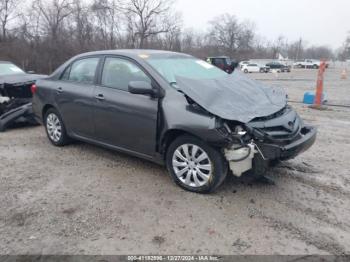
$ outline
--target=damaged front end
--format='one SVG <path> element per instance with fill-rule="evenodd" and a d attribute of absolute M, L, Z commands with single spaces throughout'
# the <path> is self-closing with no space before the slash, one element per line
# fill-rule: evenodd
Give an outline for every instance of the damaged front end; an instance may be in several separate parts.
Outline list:
<path fill-rule="evenodd" d="M 211 114 L 217 117 L 218 121 L 217 125 L 222 137 L 227 141 L 227 145 L 221 147 L 234 175 L 239 176 L 250 170 L 258 174 L 263 174 L 272 163 L 281 160 L 291 159 L 311 147 L 315 141 L 317 131 L 314 127 L 306 126 L 298 115 L 287 103 L 287 96 L 283 90 L 273 87 L 269 87 L 259 82 L 249 78 L 240 73 L 236 73 L 220 78 L 205 80 L 197 80 L 178 77 L 177 82 L 182 92 Z"/>
<path fill-rule="evenodd" d="M 237 121 L 226 121 L 224 125 L 232 141 L 229 146 L 224 149 L 225 157 L 230 164 L 230 168 L 234 175 L 239 177 L 244 173 L 250 170 L 257 174 L 261 174 L 265 173 L 267 168 L 273 163 L 277 161 L 292 159 L 312 146 L 316 140 L 317 130 L 315 127 L 305 125 L 302 120 L 294 110 L 289 106 L 287 106 L 273 114 L 266 117 L 258 117 L 243 125 L 237 125 Z"/>
<path fill-rule="evenodd" d="M 31 124 L 35 124 L 36 122 L 33 115 L 32 108 L 32 99 L 31 86 L 36 82 L 32 81 L 25 82 L 9 83 L 5 82 L 0 85 L 0 132 L 3 131 L 10 126 L 16 123 L 27 122 Z"/>

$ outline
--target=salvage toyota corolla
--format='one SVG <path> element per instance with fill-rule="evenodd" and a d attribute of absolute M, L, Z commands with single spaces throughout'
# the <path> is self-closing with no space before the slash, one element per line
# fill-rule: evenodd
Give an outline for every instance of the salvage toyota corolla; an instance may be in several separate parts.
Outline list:
<path fill-rule="evenodd" d="M 92 52 L 76 56 L 61 66 L 48 78 L 39 80 L 31 89 L 34 93 L 33 108 L 36 115 L 44 124 L 49 140 L 56 146 L 64 146 L 73 138 L 123 152 L 159 163 L 165 163 L 170 175 L 179 186 L 190 191 L 201 193 L 211 192 L 221 184 L 230 170 L 236 177 L 248 172 L 263 174 L 271 163 L 292 158 L 311 147 L 316 138 L 316 129 L 305 124 L 295 111 L 287 104 L 286 95 L 283 91 L 268 87 L 237 72 L 230 75 L 203 61 L 186 54 L 161 51 L 139 50 L 116 50 Z"/>

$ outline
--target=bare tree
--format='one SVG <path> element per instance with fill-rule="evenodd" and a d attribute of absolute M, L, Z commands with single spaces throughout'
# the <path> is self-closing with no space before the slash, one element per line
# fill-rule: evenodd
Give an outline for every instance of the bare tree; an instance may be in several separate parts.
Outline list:
<path fill-rule="evenodd" d="M 287 53 L 288 45 L 287 39 L 282 35 L 281 35 L 272 43 L 271 50 L 272 53 L 271 58 L 276 59 L 278 59 L 279 54 L 285 54 Z"/>
<path fill-rule="evenodd" d="M 345 41 L 344 42 L 342 47 L 340 49 L 339 47 L 338 58 L 339 60 L 344 61 L 350 59 L 350 31 L 349 31 Z"/>
<path fill-rule="evenodd" d="M 70 16 L 71 22 L 68 23 L 70 34 L 74 42 L 74 39 L 76 43 L 74 48 L 79 52 L 89 50 L 89 47 L 93 45 L 93 33 L 94 35 L 93 29 L 94 27 L 91 20 L 90 10 L 90 6 L 83 3 L 82 0 L 75 0 L 72 5 L 73 11 L 71 18 Z"/>
<path fill-rule="evenodd" d="M 166 21 L 170 17 L 169 13 L 172 5 L 172 0 L 131 0 L 126 5 L 124 9 L 128 18 L 128 27 L 131 32 L 132 30 L 134 34 L 134 38 L 139 40 L 138 47 L 143 49 L 145 46 L 145 42 L 149 37 L 169 32 L 172 26 Z"/>
<path fill-rule="evenodd" d="M 73 13 L 72 2 L 69 0 L 34 0 L 32 8 L 32 11 L 36 12 L 39 19 L 39 27 L 41 30 L 41 34 L 47 35 L 47 42 L 48 46 L 47 49 L 48 53 L 47 58 L 47 63 L 49 71 L 52 71 L 58 64 L 62 62 L 62 59 L 60 54 L 65 45 L 65 40 L 68 35 L 64 23 L 68 16 L 69 16 Z M 66 34 L 66 37 L 63 36 Z"/>
<path fill-rule="evenodd" d="M 218 16 L 211 21 L 210 22 L 210 27 L 208 36 L 211 45 L 219 47 L 222 52 L 228 55 L 237 55 L 240 51 L 249 49 L 252 46 L 255 35 L 254 26 L 251 22 L 247 21 L 242 23 L 233 15 L 228 14 L 225 14 Z"/>
<path fill-rule="evenodd" d="M 118 0 L 94 0 L 93 4 L 92 4 L 91 8 L 94 13 L 97 24 L 97 32 L 100 36 L 103 44 L 103 49 L 112 49 L 116 47 L 117 43 L 117 39 L 119 34 L 120 26 L 117 25 L 121 23 L 119 23 L 121 10 L 120 3 Z"/>
<path fill-rule="evenodd" d="M 0 14 L 1 32 L 1 36 L 2 40 L 6 40 L 8 28 L 7 28 L 10 21 L 14 19 L 18 16 L 18 13 L 16 13 L 16 8 L 18 5 L 18 1 L 16 0 L 0 0 Z"/>

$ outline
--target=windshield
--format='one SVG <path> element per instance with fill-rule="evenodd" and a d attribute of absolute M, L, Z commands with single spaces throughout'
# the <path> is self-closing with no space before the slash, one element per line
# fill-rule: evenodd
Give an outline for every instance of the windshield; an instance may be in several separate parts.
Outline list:
<path fill-rule="evenodd" d="M 167 80 L 170 84 L 176 84 L 176 76 L 199 80 L 202 79 L 213 79 L 223 77 L 227 75 L 225 72 L 204 61 L 197 59 L 193 57 L 186 57 L 181 56 L 177 57 L 151 57 L 147 59 L 147 62 Z"/>
<path fill-rule="evenodd" d="M 0 75 L 7 75 L 20 74 L 24 74 L 25 72 L 21 69 L 15 65 L 11 63 L 0 63 Z"/>

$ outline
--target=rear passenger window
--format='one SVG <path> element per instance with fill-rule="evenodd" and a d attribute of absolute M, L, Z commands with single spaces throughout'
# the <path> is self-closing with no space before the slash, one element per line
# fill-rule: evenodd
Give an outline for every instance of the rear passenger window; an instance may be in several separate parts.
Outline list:
<path fill-rule="evenodd" d="M 96 69 L 99 62 L 99 58 L 85 58 L 87 59 L 82 59 L 77 61 L 72 64 L 68 80 L 71 81 L 85 83 L 92 84 L 94 81 Z"/>
<path fill-rule="evenodd" d="M 108 87 L 119 89 L 127 91 L 128 90 L 128 86 L 131 81 L 145 81 L 151 83 L 151 79 L 135 64 L 127 60 L 119 58 L 106 58 L 103 70 L 101 84 Z"/>

